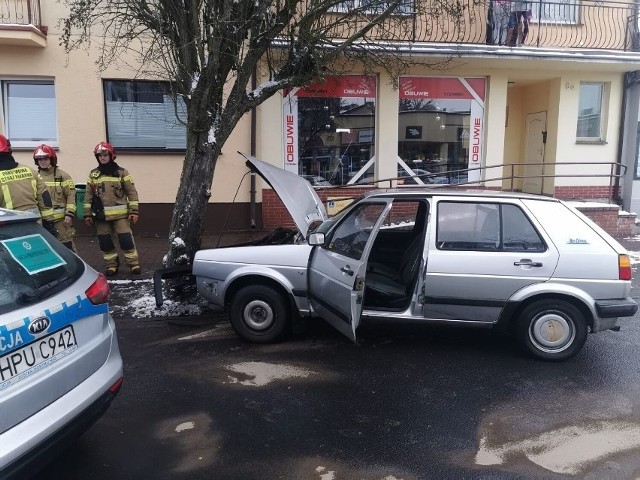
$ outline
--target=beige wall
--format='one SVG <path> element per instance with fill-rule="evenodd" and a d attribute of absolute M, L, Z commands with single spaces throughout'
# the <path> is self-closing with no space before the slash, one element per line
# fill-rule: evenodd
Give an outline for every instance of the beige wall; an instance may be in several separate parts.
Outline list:
<path fill-rule="evenodd" d="M 433 76 L 486 76 L 488 92 L 486 101 L 484 165 L 523 162 L 525 125 L 526 114 L 538 111 L 547 111 L 548 141 L 545 156 L 546 162 L 573 160 L 589 163 L 600 161 L 616 162 L 623 73 L 640 67 L 632 64 L 611 64 L 511 57 L 494 57 L 456 58 L 447 71 L 415 67 L 406 74 Z M 65 11 L 63 3 L 42 1 L 44 23 L 49 26 L 46 48 L 0 46 L 0 78 L 47 78 L 55 81 L 60 163 L 72 176 L 77 183 L 84 183 L 89 170 L 96 165 L 92 152 L 93 145 L 106 138 L 102 78 L 132 79 L 136 76 L 125 64 L 136 64 L 133 58 L 125 58 L 105 72 L 98 72 L 94 62 L 95 51 L 78 51 L 67 57 L 59 45 L 58 17 Z M 133 174 L 143 203 L 173 203 L 179 182 L 183 156 L 174 154 L 133 154 L 122 151 L 118 153 L 118 162 Z M 605 81 L 610 85 L 607 112 L 607 143 L 602 145 L 578 145 L 575 141 L 579 87 L 580 81 Z M 377 100 L 376 145 L 379 179 L 395 176 L 398 138 L 397 92 L 391 87 L 389 79 L 380 73 L 378 80 L 379 95 Z M 211 202 L 232 202 L 241 179 L 247 170 L 237 151 L 250 152 L 250 116 L 246 115 L 224 148 L 214 176 Z M 257 156 L 276 165 L 282 165 L 282 96 L 278 94 L 257 108 Z M 240 188 L 236 202 L 248 202 L 250 183 L 247 176 Z M 594 179 L 558 179 L 556 185 L 579 184 L 594 184 Z M 19 161 L 33 165 L 30 150 L 15 152 Z M 261 200 L 261 185 L 258 181 L 257 200 Z M 491 172 L 486 175 L 494 179 L 496 175 Z M 600 179 L 604 185 L 609 179 Z"/>
<path fill-rule="evenodd" d="M 85 183 L 89 171 L 97 165 L 92 150 L 96 143 L 106 139 L 106 133 L 102 79 L 159 79 L 151 76 L 138 77 L 128 65 L 135 65 L 135 58 L 121 58 L 120 62 L 103 72 L 99 72 L 95 63 L 97 45 L 94 41 L 92 50 L 76 51 L 67 56 L 59 44 L 60 32 L 57 26 L 58 19 L 65 11 L 64 4 L 52 1 L 42 2 L 43 23 L 49 27 L 46 48 L 0 46 L 0 79 L 10 78 L 49 79 L 54 81 L 56 95 L 59 163 L 72 177 L 76 183 Z M 117 151 L 117 162 L 132 174 L 143 203 L 173 203 L 179 183 L 184 154 L 142 154 Z M 212 189 L 211 202 L 227 202 L 231 201 L 246 170 L 243 159 L 236 151 L 249 152 L 250 145 L 249 128 L 250 117 L 246 115 L 225 146 L 216 168 Z M 15 157 L 19 161 L 33 166 L 32 149 L 16 150 Z M 236 201 L 249 202 L 249 181 L 244 181 Z M 4 125 L 0 125 L 0 131 L 5 132 Z"/>

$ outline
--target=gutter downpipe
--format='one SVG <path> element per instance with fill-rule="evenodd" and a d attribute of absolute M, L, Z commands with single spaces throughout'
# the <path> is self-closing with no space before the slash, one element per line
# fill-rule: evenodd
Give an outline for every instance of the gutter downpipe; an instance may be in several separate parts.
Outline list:
<path fill-rule="evenodd" d="M 621 117 L 619 151 L 618 156 L 620 165 L 625 165 L 627 169 L 622 180 L 622 208 L 626 211 L 630 212 L 631 208 L 633 189 L 635 159 L 637 154 L 637 147 L 638 125 L 640 101 L 640 71 L 625 72 Z M 621 178 L 615 177 L 615 190 L 619 192 Z M 618 194 L 618 202 L 621 196 Z"/>
<path fill-rule="evenodd" d="M 249 225 L 251 230 L 256 229 L 256 172 L 250 172 L 250 202 Z M 256 118 L 257 116 L 256 107 L 253 107 L 251 111 L 250 122 L 250 154 L 255 157 L 256 153 L 256 126 L 257 122 Z M 256 75 L 257 73 L 255 65 L 253 68 L 251 86 L 252 84 L 252 90 L 255 90 L 257 86 Z"/>

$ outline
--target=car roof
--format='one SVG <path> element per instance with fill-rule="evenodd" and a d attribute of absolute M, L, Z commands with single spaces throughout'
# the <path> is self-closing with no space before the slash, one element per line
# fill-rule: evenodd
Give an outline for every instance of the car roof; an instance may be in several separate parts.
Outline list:
<path fill-rule="evenodd" d="M 6 209 L 0 207 L 0 224 L 22 222 L 29 221 L 33 221 L 39 219 L 39 216 L 32 213 Z"/>
<path fill-rule="evenodd" d="M 431 197 L 436 196 L 462 197 L 466 196 L 471 197 L 499 198 L 520 199 L 527 199 L 541 201 L 560 202 L 556 198 L 533 194 L 518 192 L 512 192 L 465 188 L 445 186 L 430 186 L 426 187 L 420 187 L 396 189 L 389 189 L 373 190 L 368 192 L 363 195 L 365 197 L 379 197 L 392 196 L 397 197 L 408 196 L 412 197 L 419 196 Z"/>

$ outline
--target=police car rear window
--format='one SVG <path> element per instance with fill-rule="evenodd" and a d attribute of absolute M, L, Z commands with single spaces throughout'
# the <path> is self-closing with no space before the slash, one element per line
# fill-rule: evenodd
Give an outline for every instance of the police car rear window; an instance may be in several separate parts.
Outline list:
<path fill-rule="evenodd" d="M 72 285 L 84 272 L 84 263 L 69 250 L 35 222 L 27 223 L 10 223 L 0 225 L 0 314 L 13 311 L 50 297 Z"/>

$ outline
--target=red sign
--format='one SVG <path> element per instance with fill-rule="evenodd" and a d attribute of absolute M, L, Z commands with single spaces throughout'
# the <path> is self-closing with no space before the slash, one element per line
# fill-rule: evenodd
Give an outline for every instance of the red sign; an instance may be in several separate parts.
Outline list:
<path fill-rule="evenodd" d="M 404 99 L 466 99 L 470 100 L 475 98 L 472 92 L 480 99 L 484 101 L 485 93 L 485 78 L 465 78 L 464 83 L 458 78 L 405 77 L 400 78 L 400 85 L 399 98 Z"/>
<path fill-rule="evenodd" d="M 335 76 L 327 78 L 325 82 L 321 82 L 310 85 L 300 89 L 296 92 L 296 96 L 301 97 L 341 97 L 345 98 L 354 97 L 376 97 L 376 79 L 374 76 L 354 75 L 345 75 L 343 76 Z M 287 89 L 285 96 L 290 92 Z"/>

